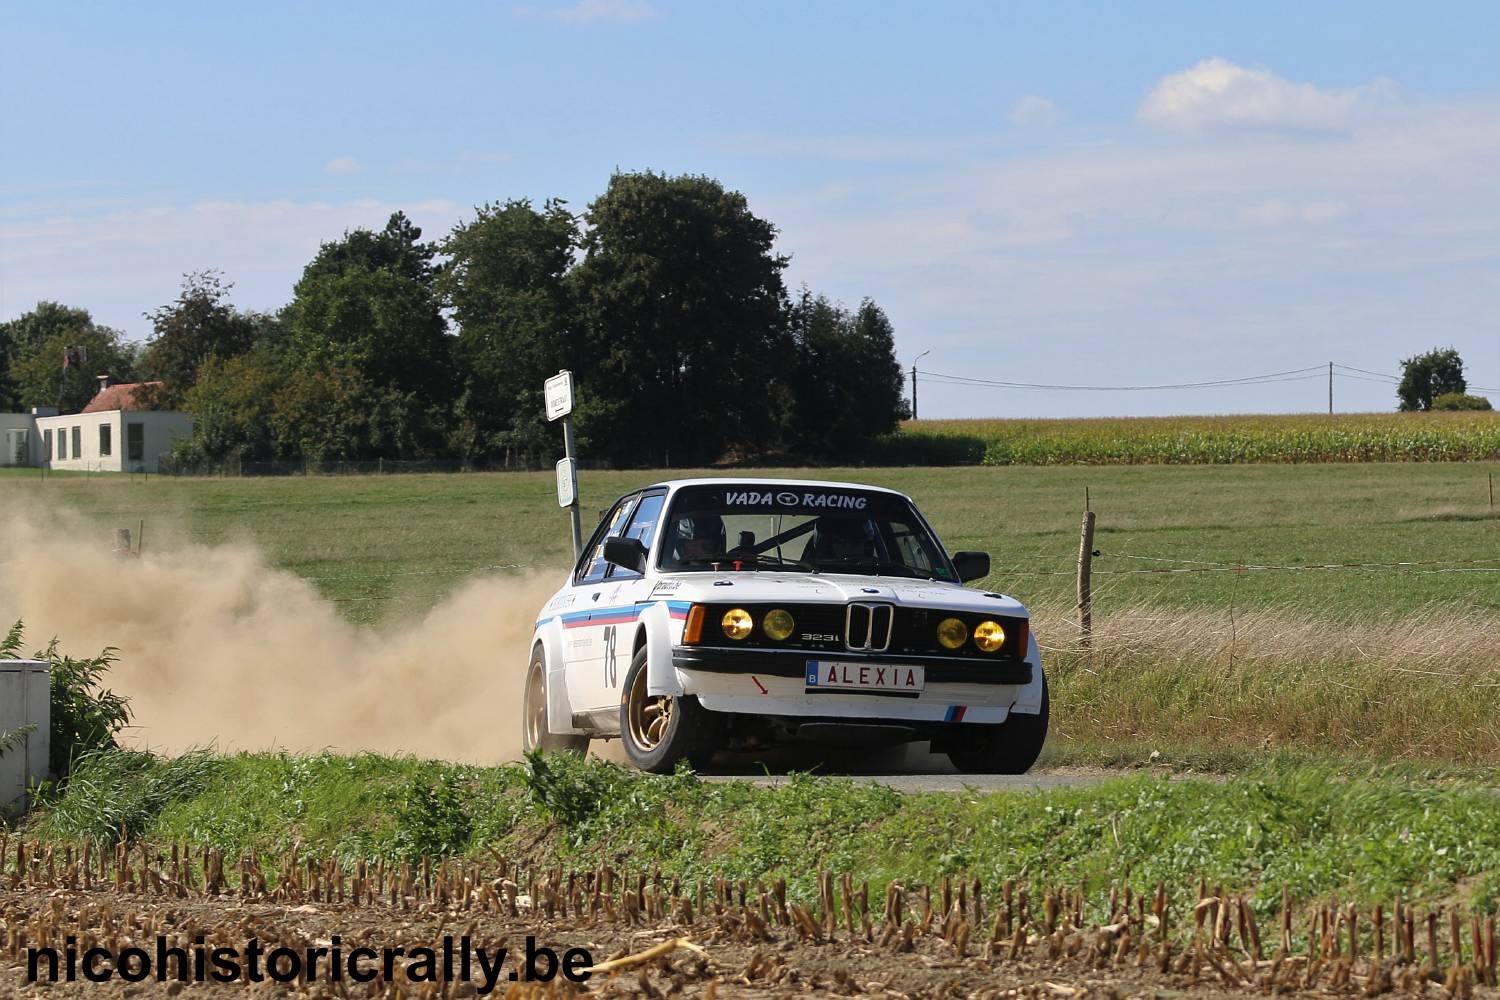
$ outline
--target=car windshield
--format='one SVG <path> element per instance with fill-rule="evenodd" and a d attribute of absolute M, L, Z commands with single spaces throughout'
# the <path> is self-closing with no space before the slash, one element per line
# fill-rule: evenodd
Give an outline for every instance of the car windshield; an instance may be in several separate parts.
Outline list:
<path fill-rule="evenodd" d="M 958 579 L 945 553 L 907 500 L 897 495 L 852 487 L 751 484 L 689 486 L 678 489 L 665 523 L 660 568 L 669 571 L 779 570 L 887 575 L 952 581 Z"/>

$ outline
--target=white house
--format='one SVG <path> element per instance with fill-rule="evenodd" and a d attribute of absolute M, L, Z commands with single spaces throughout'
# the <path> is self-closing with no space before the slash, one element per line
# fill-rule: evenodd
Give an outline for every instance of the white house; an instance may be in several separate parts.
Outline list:
<path fill-rule="evenodd" d="M 37 466 L 42 459 L 35 422 L 39 411 L 45 411 L 44 416 L 55 412 L 50 408 L 36 408 L 30 413 L 10 413 L 0 412 L 0 466 Z"/>
<path fill-rule="evenodd" d="M 137 390 L 161 385 L 157 383 L 109 384 L 108 378 L 101 376 L 101 389 L 79 414 L 57 415 L 52 408 L 34 408 L 30 414 L 0 414 L 0 465 L 40 465 L 48 468 L 93 471 L 158 472 L 160 457 L 169 451 L 175 439 L 191 435 L 193 419 L 183 412 L 147 409 L 145 400 L 137 399 Z"/>

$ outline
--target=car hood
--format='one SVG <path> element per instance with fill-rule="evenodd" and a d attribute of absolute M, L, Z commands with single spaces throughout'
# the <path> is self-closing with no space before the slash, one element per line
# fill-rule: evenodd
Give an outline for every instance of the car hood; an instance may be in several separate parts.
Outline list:
<path fill-rule="evenodd" d="M 930 580 L 836 574 L 777 573 L 761 572 L 676 574 L 657 578 L 651 591 L 651 599 L 712 603 L 820 603 L 841 604 L 853 601 L 889 602 L 900 606 L 974 612 L 1028 618 L 1025 606 L 1010 596 L 966 588 L 960 585 Z"/>

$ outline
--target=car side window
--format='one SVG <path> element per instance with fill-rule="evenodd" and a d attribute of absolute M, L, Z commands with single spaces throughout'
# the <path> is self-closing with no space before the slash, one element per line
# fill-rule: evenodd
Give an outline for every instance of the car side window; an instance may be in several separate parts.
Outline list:
<path fill-rule="evenodd" d="M 901 553 L 903 562 L 910 566 L 923 571 L 930 572 L 934 569 L 931 555 L 922 544 L 920 539 L 909 530 L 897 530 L 894 536 Z"/>
<path fill-rule="evenodd" d="M 644 495 L 638 504 L 623 537 L 638 539 L 649 552 L 653 543 L 661 518 L 665 497 L 664 493 Z M 610 579 L 639 578 L 642 574 L 613 565 L 609 571 Z"/>
<path fill-rule="evenodd" d="M 575 578 L 575 583 L 582 584 L 599 582 L 604 579 L 608 566 L 603 557 L 603 544 L 606 538 L 615 536 L 627 521 L 640 495 L 632 495 L 620 500 L 602 522 L 591 541 L 592 551 L 585 553 L 585 560 Z"/>

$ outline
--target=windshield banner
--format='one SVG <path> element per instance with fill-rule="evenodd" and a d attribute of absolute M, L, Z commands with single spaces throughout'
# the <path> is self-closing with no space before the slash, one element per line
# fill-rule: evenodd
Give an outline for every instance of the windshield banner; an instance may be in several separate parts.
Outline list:
<path fill-rule="evenodd" d="M 723 514 L 781 514 L 814 516 L 836 512 L 877 517 L 908 517 L 909 506 L 903 498 L 894 494 L 833 487 L 795 486 L 777 488 L 764 484 L 742 485 L 729 483 L 724 485 L 683 487 L 677 495 L 677 510 L 716 511 Z"/>

